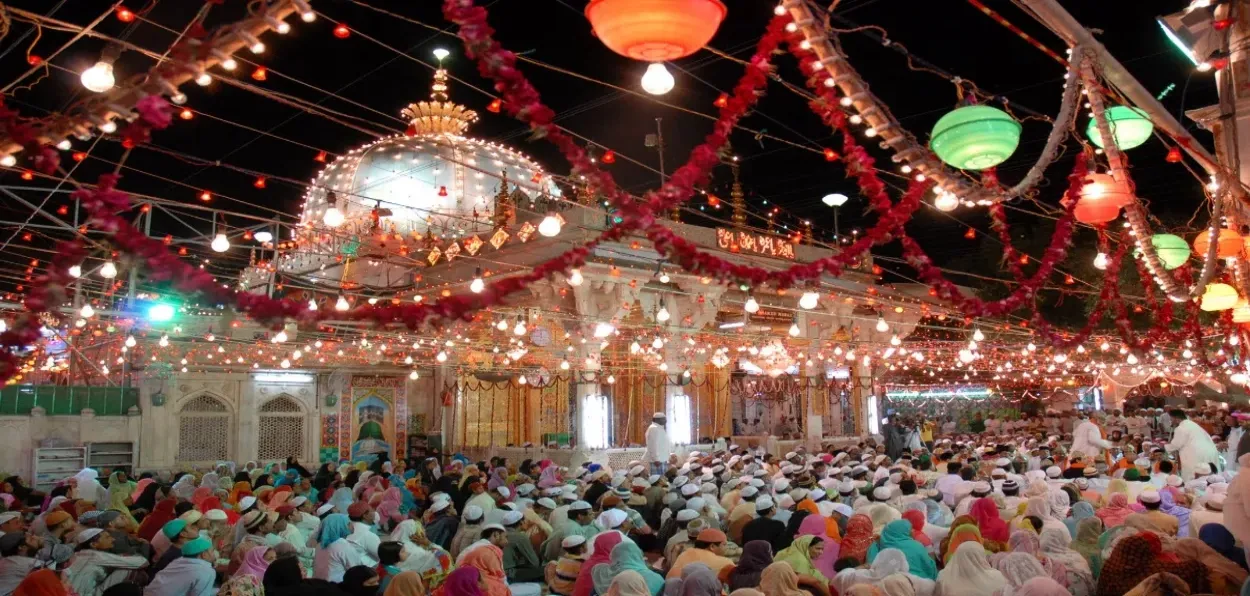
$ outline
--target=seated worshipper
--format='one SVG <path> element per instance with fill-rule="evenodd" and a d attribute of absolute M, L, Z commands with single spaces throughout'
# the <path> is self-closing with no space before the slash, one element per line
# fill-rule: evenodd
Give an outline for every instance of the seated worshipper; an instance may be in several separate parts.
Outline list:
<path fill-rule="evenodd" d="M 868 568 L 849 567 L 839 571 L 832 581 L 832 585 L 839 594 L 846 594 L 853 586 L 864 585 L 882 587 L 886 578 L 901 574 L 909 580 L 914 589 L 914 594 L 927 596 L 933 593 L 935 582 L 910 573 L 907 557 L 903 552 L 897 549 L 888 548 L 881 551 Z"/>
<path fill-rule="evenodd" d="M 1222 524 L 1208 524 L 1198 531 L 1198 539 L 1217 552 L 1221 554 L 1244 569 L 1248 569 L 1243 549 L 1236 545 L 1236 540 L 1232 533 Z"/>
<path fill-rule="evenodd" d="M 171 563 L 184 555 L 180 549 L 187 543 L 199 537 L 199 532 L 193 525 L 189 525 L 183 519 L 177 519 L 169 522 L 162 528 L 162 532 L 171 544 L 155 562 L 150 571 L 153 575 L 158 573 Z"/>
<path fill-rule="evenodd" d="M 969 541 L 959 544 L 938 576 L 934 596 L 993 596 L 1008 588 L 1008 582 L 1002 573 L 990 566 L 985 550 L 979 543 Z"/>
<path fill-rule="evenodd" d="M 322 521 L 317 550 L 314 559 L 314 578 L 337 583 L 342 581 L 347 570 L 361 564 L 362 556 L 360 549 L 354 544 L 347 540 L 352 531 L 351 523 L 346 514 L 331 514 Z"/>
<path fill-rule="evenodd" d="M 482 575 L 485 594 L 489 596 L 539 596 L 541 589 L 538 584 L 528 583 L 520 583 L 509 585 L 503 566 L 500 544 L 507 545 L 506 533 L 498 526 L 491 525 L 483 531 L 483 536 L 487 543 L 468 549 L 462 556 L 459 566 L 476 568 Z"/>
<path fill-rule="evenodd" d="M 209 596 L 218 593 L 214 586 L 216 579 L 216 571 L 213 566 L 215 555 L 210 541 L 205 538 L 197 537 L 177 547 L 180 556 L 155 575 L 144 591 L 145 596 Z"/>
<path fill-rule="evenodd" d="M 1027 553 L 1002 553 L 991 558 L 993 567 L 1001 572 L 1008 582 L 1008 588 L 1004 592 L 1017 590 L 1028 580 L 1039 577 L 1049 577 L 1049 574 L 1038 559 Z"/>
<path fill-rule="evenodd" d="M 1211 524 L 1222 524 L 1224 517 L 1224 505 L 1226 497 L 1221 493 L 1211 493 L 1208 489 L 1208 494 L 1203 498 L 1198 500 L 1197 506 L 1190 512 L 1189 521 L 1189 536 L 1199 536 L 1202 528 Z"/>
<path fill-rule="evenodd" d="M 564 538 L 575 535 L 582 536 L 591 544 L 590 550 L 594 548 L 594 541 L 600 530 L 594 523 L 594 512 L 589 502 L 578 500 L 569 505 L 568 513 L 569 517 L 562 527 L 555 528 L 555 532 L 546 542 L 543 547 L 543 559 L 549 561 L 557 559 L 560 553 L 560 546 Z"/>
<path fill-rule="evenodd" d="M 459 530 L 460 522 L 452 502 L 448 500 L 437 500 L 430 507 L 427 520 L 425 524 L 425 534 L 431 542 L 450 552 L 453 540 Z"/>
<path fill-rule="evenodd" d="M 1114 528 L 1124 524 L 1129 516 L 1136 513 L 1128 504 L 1128 497 L 1126 493 L 1116 493 L 1111 495 L 1108 503 L 1104 505 L 1095 512 L 1096 517 L 1103 521 L 1104 525 L 1108 529 Z"/>
<path fill-rule="evenodd" d="M 515 511 L 508 511 L 503 515 L 502 524 L 506 531 L 507 542 L 503 549 L 503 563 L 505 574 L 510 582 L 528 582 L 541 581 L 543 577 L 543 569 L 538 556 L 529 540 L 528 531 L 528 525 L 522 513 Z"/>
<path fill-rule="evenodd" d="M 773 563 L 766 568 L 761 575 L 759 586 L 763 592 L 771 596 L 807 596 L 808 592 L 800 589 L 797 575 L 793 569 L 784 563 Z"/>
<path fill-rule="evenodd" d="M 454 560 L 464 549 L 479 539 L 482 529 L 485 524 L 485 513 L 479 506 L 468 506 L 463 513 L 464 521 L 458 527 L 447 549 Z"/>
<path fill-rule="evenodd" d="M 715 574 L 719 574 L 722 569 L 732 564 L 731 560 L 722 556 L 724 544 L 728 540 L 724 533 L 715 529 L 710 528 L 701 530 L 695 540 L 694 548 L 687 549 L 674 561 L 667 575 L 669 579 L 681 577 L 684 567 L 691 564 L 700 563 L 710 568 Z"/>
<path fill-rule="evenodd" d="M 738 505 L 731 510 L 727 521 L 728 527 L 727 537 L 737 544 L 742 544 L 742 532 L 745 527 L 756 515 L 755 502 L 759 496 L 759 490 L 749 485 L 740 492 L 741 500 Z"/>
<path fill-rule="evenodd" d="M 563 554 L 556 562 L 548 563 L 545 569 L 545 578 L 551 592 L 560 596 L 572 596 L 575 583 L 581 571 L 582 566 L 586 559 L 586 539 L 578 534 L 563 539 L 562 544 Z"/>
<path fill-rule="evenodd" d="M 1162 498 L 1159 492 L 1152 489 L 1147 489 L 1138 496 L 1138 500 L 1145 509 L 1143 513 L 1134 513 L 1126 517 L 1124 523 L 1130 527 L 1157 532 L 1173 537 L 1177 536 L 1180 524 L 1177 517 L 1161 511 Z"/>
<path fill-rule="evenodd" d="M 892 548 L 902 551 L 907 556 L 910 573 L 926 579 L 936 580 L 938 568 L 923 545 L 912 537 L 912 524 L 906 520 L 896 520 L 887 525 L 878 539 L 868 549 L 867 563 L 871 563 L 881 549 Z"/>
<path fill-rule="evenodd" d="M 1202 563 L 1206 566 L 1212 594 L 1232 594 L 1239 593 L 1248 576 L 1247 570 L 1237 563 L 1233 562 L 1204 542 L 1195 538 L 1180 538 L 1165 548 L 1165 553 L 1170 553 L 1184 561 L 1197 561 Z"/>
<path fill-rule="evenodd" d="M 71 539 L 77 527 L 72 516 L 61 509 L 45 513 L 43 518 L 45 529 L 41 532 L 35 529 L 33 525 L 28 531 L 38 536 L 44 543 L 37 557 L 46 564 L 54 564 L 61 566 L 69 560 L 74 552 L 75 546 Z"/>
<path fill-rule="evenodd" d="M 823 574 L 815 565 L 815 561 L 821 558 L 827 545 L 824 540 L 813 536 L 796 537 L 791 546 L 775 554 L 774 561 L 788 563 L 798 575 L 798 583 L 803 587 L 817 590 L 826 594 L 831 579 Z"/>
<path fill-rule="evenodd" d="M 352 532 L 346 539 L 357 546 L 361 551 L 361 564 L 371 567 L 377 566 L 377 548 L 381 542 L 380 537 L 373 530 L 376 519 L 376 513 L 366 502 L 358 501 L 349 506 L 348 516 L 352 526 Z"/>
<path fill-rule="evenodd" d="M 1165 556 L 1158 536 L 1148 531 L 1140 534 L 1128 536 L 1119 541 L 1103 564 L 1097 583 L 1096 596 L 1119 596 L 1127 594 L 1144 579 L 1158 573 L 1171 573 L 1189 585 L 1189 593 L 1208 593 L 1210 588 L 1207 566 L 1197 561 L 1183 561 L 1174 556 Z"/>
<path fill-rule="evenodd" d="M 748 541 L 744 546 L 742 555 L 737 564 L 729 573 L 725 582 L 731 591 L 746 588 L 756 588 L 760 586 L 761 576 L 765 568 L 773 563 L 773 551 L 768 542 L 762 540 Z"/>
<path fill-rule="evenodd" d="M 100 596 L 105 590 L 114 585 L 126 581 L 132 571 L 146 567 L 148 562 L 145 558 L 135 555 L 128 556 L 116 555 L 109 552 L 113 544 L 112 536 L 106 532 L 94 528 L 80 531 L 75 538 L 77 548 L 64 575 L 65 582 L 80 596 Z"/>
<path fill-rule="evenodd" d="M 673 594 L 679 594 L 683 596 L 720 596 L 723 592 L 722 583 L 715 572 L 706 565 L 701 563 L 692 563 L 686 567 L 680 577 L 667 579 L 665 585 L 664 595 Z"/>
<path fill-rule="evenodd" d="M 632 571 L 641 575 L 647 587 L 649 594 L 658 595 L 664 590 L 665 579 L 657 573 L 647 567 L 642 551 L 637 544 L 629 540 L 624 540 L 612 548 L 608 564 L 601 564 L 592 569 L 592 577 L 596 594 L 606 594 L 612 582 L 613 578 L 623 573 Z"/>
<path fill-rule="evenodd" d="M 279 516 L 277 512 L 267 512 L 257 509 L 243 516 L 240 520 L 245 532 L 241 541 L 232 549 L 228 571 L 232 576 L 243 563 L 248 552 L 256 548 L 269 548 L 267 536 L 275 530 Z"/>
<path fill-rule="evenodd" d="M 772 498 L 765 496 L 756 500 L 754 504 L 757 517 L 749 521 L 742 529 L 741 542 L 749 542 L 755 540 L 760 540 L 770 543 L 776 551 L 785 547 L 779 545 L 786 529 L 785 524 L 775 520 L 776 506 Z"/>
<path fill-rule="evenodd" d="M 378 591 L 384 594 L 392 579 L 402 571 L 399 566 L 408 557 L 401 543 L 392 541 L 383 541 L 379 547 L 379 563 L 375 570 L 379 579 Z"/>
<path fill-rule="evenodd" d="M 453 560 L 450 553 L 430 540 L 419 523 L 414 520 L 404 520 L 391 533 L 390 540 L 399 543 L 405 552 L 404 558 L 398 566 L 401 571 L 415 570 L 427 585 L 437 585 L 450 570 Z"/>
<path fill-rule="evenodd" d="M 851 558 L 864 565 L 867 561 L 867 553 L 875 538 L 871 518 L 861 513 L 857 513 L 848 520 L 847 531 L 840 544 L 839 553 L 839 558 Z"/>
<path fill-rule="evenodd" d="M 834 566 L 840 555 L 840 546 L 838 542 L 830 538 L 826 532 L 827 526 L 821 516 L 808 515 L 803 521 L 795 537 L 812 536 L 820 541 L 825 546 L 821 555 L 813 559 L 813 564 L 825 577 L 832 578 L 836 573 Z M 789 545 L 794 545 L 792 540 Z M 784 548 L 777 551 L 781 552 Z"/>
<path fill-rule="evenodd" d="M 0 595 L 6 596 L 12 594 L 23 578 L 43 566 L 43 562 L 36 558 L 38 552 L 43 545 L 42 539 L 34 533 L 18 530 L 5 533 L 0 539 Z"/>

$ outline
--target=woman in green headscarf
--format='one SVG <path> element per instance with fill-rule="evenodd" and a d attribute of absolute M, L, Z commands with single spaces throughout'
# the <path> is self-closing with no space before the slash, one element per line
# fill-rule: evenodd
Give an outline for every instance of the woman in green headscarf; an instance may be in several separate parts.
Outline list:
<path fill-rule="evenodd" d="M 895 520 L 885 526 L 879 538 L 869 548 L 866 562 L 871 563 L 880 551 L 889 548 L 897 549 L 903 552 L 907 559 L 909 567 L 909 573 L 930 580 L 937 580 L 937 569 L 936 564 L 923 545 L 912 537 L 912 524 L 907 520 Z"/>
<path fill-rule="evenodd" d="M 124 470 L 116 470 L 110 474 L 108 481 L 109 509 L 117 510 L 133 524 L 137 524 L 136 520 L 129 514 L 130 496 L 135 490 L 137 484 L 129 479 Z"/>
<path fill-rule="evenodd" d="M 1098 517 L 1089 517 L 1078 522 L 1075 537 L 1069 547 L 1083 556 L 1089 564 L 1095 581 L 1099 575 L 1102 562 L 1099 545 L 1099 539 L 1103 531 L 1103 523 Z"/>
<path fill-rule="evenodd" d="M 597 592 L 601 594 L 607 594 L 614 578 L 627 571 L 634 571 L 641 575 L 649 591 L 653 596 L 661 594 L 664 590 L 665 578 L 648 567 L 639 546 L 631 540 L 624 540 L 613 547 L 610 553 L 608 565 L 599 565 L 592 569 L 592 577 Z"/>
<path fill-rule="evenodd" d="M 821 538 L 810 535 L 796 537 L 791 545 L 777 553 L 774 557 L 774 562 L 787 562 L 798 575 L 799 585 L 818 585 L 827 590 L 831 579 L 822 574 L 813 562 L 823 554 L 824 549 L 834 545 L 824 543 Z"/>

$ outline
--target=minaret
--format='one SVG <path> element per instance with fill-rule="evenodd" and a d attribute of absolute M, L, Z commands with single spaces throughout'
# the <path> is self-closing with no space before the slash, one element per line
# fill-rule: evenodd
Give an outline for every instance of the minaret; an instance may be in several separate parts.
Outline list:
<path fill-rule="evenodd" d="M 739 178 L 739 168 L 737 156 L 734 156 L 730 165 L 733 178 L 733 183 L 731 189 L 732 220 L 736 228 L 743 230 L 746 228 L 747 221 L 745 201 L 744 193 Z"/>
<path fill-rule="evenodd" d="M 495 206 L 494 223 L 496 228 L 504 228 L 515 221 L 515 208 L 512 202 L 511 196 L 508 190 L 508 180 L 506 170 L 503 170 L 500 188 L 495 197 Z"/>

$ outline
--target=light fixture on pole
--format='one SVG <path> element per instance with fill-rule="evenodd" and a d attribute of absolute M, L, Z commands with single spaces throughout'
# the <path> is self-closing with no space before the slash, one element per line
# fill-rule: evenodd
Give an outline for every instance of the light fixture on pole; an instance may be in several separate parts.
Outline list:
<path fill-rule="evenodd" d="M 832 207 L 834 211 L 834 235 L 836 240 L 840 234 L 839 229 L 838 218 L 840 207 L 846 203 L 849 199 L 846 195 L 839 193 L 833 193 L 825 195 L 821 201 L 828 206 Z"/>

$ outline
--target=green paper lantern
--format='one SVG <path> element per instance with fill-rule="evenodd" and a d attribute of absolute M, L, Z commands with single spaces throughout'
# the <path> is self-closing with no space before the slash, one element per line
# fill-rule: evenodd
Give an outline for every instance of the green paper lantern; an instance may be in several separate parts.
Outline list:
<path fill-rule="evenodd" d="M 1188 243 L 1181 237 L 1170 234 L 1157 234 L 1151 237 L 1151 243 L 1155 249 L 1160 260 L 1167 270 L 1172 270 L 1186 263 L 1190 257 L 1191 253 Z"/>
<path fill-rule="evenodd" d="M 1153 125 L 1143 110 L 1126 106 L 1115 106 L 1105 110 L 1105 117 L 1114 136 L 1118 147 L 1123 150 L 1127 150 L 1140 146 L 1149 139 L 1153 131 Z M 1087 136 L 1099 149 L 1104 147 L 1103 141 L 1097 130 L 1097 119 L 1091 119 L 1087 126 Z"/>
<path fill-rule="evenodd" d="M 935 124 L 930 137 L 930 148 L 944 163 L 960 169 L 981 170 L 993 167 L 1007 160 L 1018 147 L 1022 127 L 1017 121 L 1004 111 L 986 105 L 972 105 L 959 108 L 945 115 Z"/>

